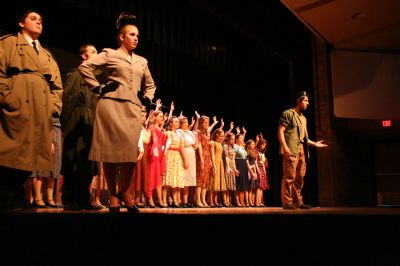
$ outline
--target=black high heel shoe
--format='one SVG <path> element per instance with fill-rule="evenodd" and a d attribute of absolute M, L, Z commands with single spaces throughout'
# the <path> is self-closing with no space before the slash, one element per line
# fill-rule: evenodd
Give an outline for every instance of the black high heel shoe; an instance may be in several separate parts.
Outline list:
<path fill-rule="evenodd" d="M 44 205 L 40 205 L 36 202 L 39 202 L 43 200 L 34 200 L 31 205 L 32 205 L 33 208 L 42 208 L 40 209 L 51 208 L 45 204 Z"/>
<path fill-rule="evenodd" d="M 172 208 L 181 208 L 181 205 L 177 203 L 173 202 L 172 204 Z"/>
<path fill-rule="evenodd" d="M 58 205 L 55 204 L 54 200 L 46 200 L 45 205 L 51 208 L 58 208 Z"/>
<path fill-rule="evenodd" d="M 152 208 L 156 208 L 156 206 L 153 200 L 154 199 L 148 199 L 148 201 L 147 202 L 149 207 Z"/>
<path fill-rule="evenodd" d="M 131 206 L 127 206 L 126 209 L 127 207 L 127 212 L 137 214 L 139 213 L 139 208 L 134 204 Z"/>

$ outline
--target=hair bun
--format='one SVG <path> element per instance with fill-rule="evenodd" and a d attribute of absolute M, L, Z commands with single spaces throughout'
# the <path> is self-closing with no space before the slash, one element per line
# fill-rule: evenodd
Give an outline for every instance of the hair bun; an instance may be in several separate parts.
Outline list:
<path fill-rule="evenodd" d="M 127 13 L 128 12 L 122 12 L 119 16 L 116 22 L 116 27 L 117 31 L 121 31 L 119 30 L 126 25 L 135 25 L 136 17 L 135 15 Z"/>

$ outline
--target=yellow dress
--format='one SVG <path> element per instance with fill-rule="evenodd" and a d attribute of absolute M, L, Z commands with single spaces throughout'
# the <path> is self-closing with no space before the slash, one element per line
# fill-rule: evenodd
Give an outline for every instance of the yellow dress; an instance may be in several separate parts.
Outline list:
<path fill-rule="evenodd" d="M 223 158 L 223 151 L 224 151 L 222 146 L 219 142 L 211 141 L 210 142 L 210 147 L 211 153 L 214 153 L 214 159 L 216 170 L 215 172 L 212 168 L 210 173 L 210 177 L 209 190 L 214 191 L 226 191 L 227 189 L 225 176 Z"/>

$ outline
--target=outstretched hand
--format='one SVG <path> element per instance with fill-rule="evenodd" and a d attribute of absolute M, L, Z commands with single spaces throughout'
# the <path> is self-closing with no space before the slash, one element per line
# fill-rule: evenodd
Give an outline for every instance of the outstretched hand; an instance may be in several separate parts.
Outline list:
<path fill-rule="evenodd" d="M 325 140 L 321 140 L 316 142 L 315 143 L 315 147 L 321 148 L 328 147 L 328 145 L 322 142 Z"/>

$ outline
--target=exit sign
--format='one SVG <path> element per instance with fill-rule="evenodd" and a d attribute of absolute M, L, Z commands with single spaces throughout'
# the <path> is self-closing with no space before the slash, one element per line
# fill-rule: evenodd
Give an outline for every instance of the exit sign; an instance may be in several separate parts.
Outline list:
<path fill-rule="evenodd" d="M 391 127 L 392 125 L 392 121 L 390 120 L 383 120 L 382 122 L 382 126 L 385 127 Z"/>

